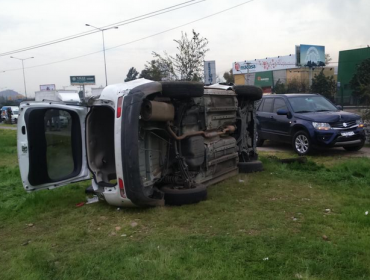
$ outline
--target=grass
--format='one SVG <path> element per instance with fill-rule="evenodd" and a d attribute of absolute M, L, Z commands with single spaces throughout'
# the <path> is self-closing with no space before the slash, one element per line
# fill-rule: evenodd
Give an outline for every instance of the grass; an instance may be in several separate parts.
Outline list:
<path fill-rule="evenodd" d="M 310 158 L 307 164 L 281 164 L 274 158 L 266 154 L 261 157 L 266 171 L 249 175 L 239 175 L 210 188 L 208 200 L 199 204 L 180 207 L 165 207 L 146 209 L 117 209 L 102 202 L 81 207 L 75 207 L 78 202 L 85 201 L 84 189 L 89 182 L 76 184 L 50 191 L 42 191 L 29 194 L 23 191 L 16 161 L 15 131 L 0 130 L 0 279 L 223 279 L 370 279 L 370 215 L 366 216 L 365 211 L 369 210 L 370 192 L 370 160 L 365 158 L 350 159 L 346 158 L 339 159 L 316 156 Z M 293 156 L 289 152 L 278 157 Z"/>

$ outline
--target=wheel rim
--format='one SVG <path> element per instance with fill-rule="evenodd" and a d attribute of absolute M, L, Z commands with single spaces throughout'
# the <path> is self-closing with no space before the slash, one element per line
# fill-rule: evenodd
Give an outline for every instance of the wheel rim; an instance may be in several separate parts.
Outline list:
<path fill-rule="evenodd" d="M 302 154 L 307 152 L 309 148 L 309 142 L 308 138 L 304 135 L 301 134 L 297 136 L 295 140 L 295 146 L 297 151 Z"/>

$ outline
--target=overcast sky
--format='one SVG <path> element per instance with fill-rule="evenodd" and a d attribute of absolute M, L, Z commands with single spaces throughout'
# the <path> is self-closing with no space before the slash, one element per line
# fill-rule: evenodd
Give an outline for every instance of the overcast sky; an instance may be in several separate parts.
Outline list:
<path fill-rule="evenodd" d="M 205 60 L 216 60 L 216 72 L 221 76 L 223 72 L 229 70 L 233 62 L 295 53 L 295 45 L 302 44 L 325 45 L 334 62 L 338 61 L 338 51 L 343 50 L 364 47 L 370 44 L 370 33 L 368 29 L 370 25 L 370 0 L 255 0 L 249 3 L 223 13 L 153 37 L 106 51 L 108 84 L 123 82 L 129 68 L 133 66 L 140 72 L 146 62 L 152 58 L 152 51 L 172 54 L 176 53 L 176 44 L 172 41 L 181 37 L 181 31 L 190 33 L 194 29 L 209 40 L 209 50 Z M 85 0 L 0 0 L 0 53 L 27 47 L 87 31 L 86 23 L 100 27 L 125 20 L 184 2 L 187 0 L 142 0 L 138 1 L 116 0 L 95 1 Z M 35 57 L 25 62 L 25 70 L 28 96 L 33 96 L 41 84 L 56 84 L 57 88 L 69 85 L 69 75 L 96 75 L 97 86 L 105 85 L 103 56 L 102 52 L 81 58 L 40 67 L 26 68 L 84 55 L 102 50 L 102 38 L 100 33 L 90 35 L 54 45 L 18 53 L 12 55 L 20 58 Z M 113 29 L 105 32 L 106 48 L 117 46 L 176 27 L 245 2 L 241 0 L 207 0 L 198 4 Z M 24 95 L 23 76 L 20 62 L 7 56 L 0 56 L 0 90 L 12 89 Z"/>

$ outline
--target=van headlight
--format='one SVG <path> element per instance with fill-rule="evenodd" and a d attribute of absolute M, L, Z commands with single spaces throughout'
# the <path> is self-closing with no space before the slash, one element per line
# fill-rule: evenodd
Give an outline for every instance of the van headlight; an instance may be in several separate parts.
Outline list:
<path fill-rule="evenodd" d="M 364 126 L 363 120 L 362 119 L 358 119 L 357 121 L 356 119 L 356 125 L 357 123 L 358 127 L 363 128 Z"/>
<path fill-rule="evenodd" d="M 318 130 L 330 130 L 331 128 L 330 124 L 328 123 L 322 123 L 312 122 L 313 127 Z"/>

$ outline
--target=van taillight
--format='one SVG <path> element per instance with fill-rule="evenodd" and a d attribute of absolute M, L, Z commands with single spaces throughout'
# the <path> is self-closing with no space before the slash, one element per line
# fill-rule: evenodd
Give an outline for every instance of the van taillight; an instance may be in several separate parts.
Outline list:
<path fill-rule="evenodd" d="M 120 177 L 119 180 L 119 186 L 121 197 L 126 198 L 125 190 L 123 181 Z"/>
<path fill-rule="evenodd" d="M 122 101 L 123 97 L 122 96 L 118 98 L 117 105 L 117 118 L 120 118 L 121 117 L 122 109 Z"/>

